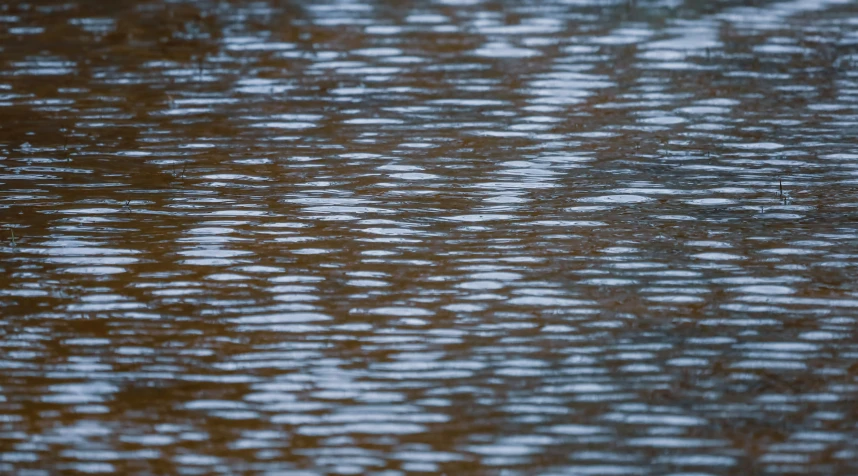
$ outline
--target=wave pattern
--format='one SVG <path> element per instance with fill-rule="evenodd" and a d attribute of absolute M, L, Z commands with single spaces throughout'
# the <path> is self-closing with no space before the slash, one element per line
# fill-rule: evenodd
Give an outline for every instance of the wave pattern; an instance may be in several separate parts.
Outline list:
<path fill-rule="evenodd" d="M 334 0 L 314 2 L 35 2 L 0 9 L 0 271 L 0 472 L 46 471 L 202 474 L 244 472 L 282 474 L 849 474 L 858 472 L 856 446 L 858 206 L 858 41 L 855 6 L 841 0 L 740 2 L 423 0 L 404 2 Z"/>

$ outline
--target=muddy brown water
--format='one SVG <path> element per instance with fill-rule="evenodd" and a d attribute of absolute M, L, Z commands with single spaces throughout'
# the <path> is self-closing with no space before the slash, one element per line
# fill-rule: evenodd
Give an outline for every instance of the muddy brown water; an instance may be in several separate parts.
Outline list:
<path fill-rule="evenodd" d="M 8 2 L 0 10 L 0 474 L 550 474 L 595 475 L 858 474 L 858 275 L 858 5 L 840 0 L 753 1 L 433 0 L 404 2 L 342 0 L 327 2 Z"/>

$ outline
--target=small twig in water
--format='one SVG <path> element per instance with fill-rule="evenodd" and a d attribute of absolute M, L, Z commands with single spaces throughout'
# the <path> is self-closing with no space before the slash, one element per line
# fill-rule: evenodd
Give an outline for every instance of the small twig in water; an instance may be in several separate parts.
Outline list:
<path fill-rule="evenodd" d="M 783 198 L 784 195 L 783 190 L 783 186 L 782 179 L 779 179 L 779 197 Z"/>
<path fill-rule="evenodd" d="M 16 247 L 17 246 L 15 237 L 13 229 L 10 229 L 11 235 L 11 245 L 12 247 Z"/>
<path fill-rule="evenodd" d="M 71 161 L 71 157 L 68 145 L 69 145 L 69 137 L 67 129 L 66 131 L 65 129 L 63 150 L 66 160 L 70 162 Z"/>

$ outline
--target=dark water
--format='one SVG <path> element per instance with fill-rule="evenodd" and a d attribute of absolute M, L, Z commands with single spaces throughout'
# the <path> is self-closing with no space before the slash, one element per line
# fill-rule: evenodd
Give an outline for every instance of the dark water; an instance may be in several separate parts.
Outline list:
<path fill-rule="evenodd" d="M 0 473 L 243 474 L 556 474 L 585 475 L 858 474 L 858 190 L 858 4 L 841 0 L 731 1 L 471 0 L 292 2 L 78 2 L 6 2 L 0 12 Z"/>

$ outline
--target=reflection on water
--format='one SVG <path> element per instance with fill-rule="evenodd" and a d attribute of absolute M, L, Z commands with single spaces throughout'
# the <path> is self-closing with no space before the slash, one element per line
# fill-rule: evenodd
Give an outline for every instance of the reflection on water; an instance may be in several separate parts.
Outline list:
<path fill-rule="evenodd" d="M 234 473 L 311 474 L 852 474 L 857 472 L 858 348 L 855 344 L 858 180 L 858 9 L 845 0 L 725 1 L 453 0 L 275 2 L 39 2 L 0 6 L 0 330 L 0 472 Z"/>

